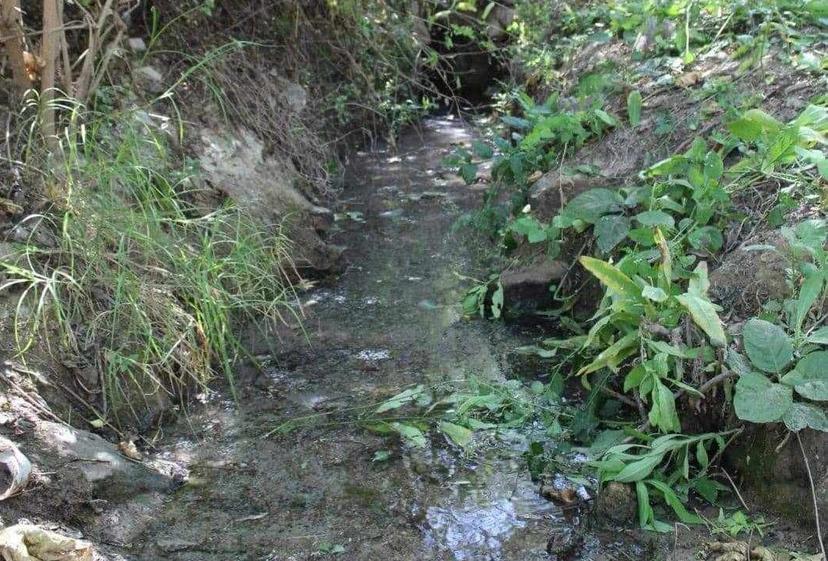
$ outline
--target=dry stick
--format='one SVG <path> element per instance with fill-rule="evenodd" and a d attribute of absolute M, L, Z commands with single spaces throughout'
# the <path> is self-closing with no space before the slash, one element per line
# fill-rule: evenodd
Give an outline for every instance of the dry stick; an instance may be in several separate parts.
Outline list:
<path fill-rule="evenodd" d="M 726 477 L 734 490 L 740 502 L 748 514 L 751 510 L 746 503 L 741 494 L 738 488 L 733 480 L 726 470 L 722 467 L 722 472 Z"/>
<path fill-rule="evenodd" d="M 828 560 L 828 556 L 826 556 L 826 551 L 822 536 L 819 510 L 817 500 L 814 482 L 810 466 L 799 432 L 796 432 L 796 436 L 803 458 L 810 485 L 813 503 L 817 536 L 823 560 Z"/>
<path fill-rule="evenodd" d="M 91 90 L 91 83 L 93 78 L 95 62 L 101 41 L 101 31 L 111 10 L 112 0 L 107 0 L 100 13 L 96 22 L 90 12 L 84 10 L 87 19 L 89 31 L 89 41 L 82 68 L 75 86 L 75 95 L 78 99 L 85 100 L 88 94 Z"/>

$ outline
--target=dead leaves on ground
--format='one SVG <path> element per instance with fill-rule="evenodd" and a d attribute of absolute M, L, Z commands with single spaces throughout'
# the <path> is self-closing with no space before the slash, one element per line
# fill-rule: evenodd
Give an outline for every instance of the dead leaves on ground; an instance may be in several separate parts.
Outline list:
<path fill-rule="evenodd" d="M 763 546 L 755 546 L 751 547 L 748 543 L 741 541 L 735 542 L 715 542 L 707 544 L 707 548 L 710 553 L 716 555 L 712 561 L 789 561 L 792 557 L 787 554 L 777 554 Z M 798 561 L 825 561 L 821 554 L 798 558 Z"/>

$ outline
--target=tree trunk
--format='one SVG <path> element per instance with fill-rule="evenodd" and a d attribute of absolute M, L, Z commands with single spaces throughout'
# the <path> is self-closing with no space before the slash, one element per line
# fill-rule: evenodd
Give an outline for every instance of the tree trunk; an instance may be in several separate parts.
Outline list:
<path fill-rule="evenodd" d="M 42 109 L 41 122 L 41 129 L 48 146 L 53 149 L 57 146 L 57 139 L 55 129 L 55 109 L 53 103 L 55 93 L 57 58 L 61 41 L 62 26 L 60 20 L 60 10 L 58 4 L 61 0 L 43 0 L 43 39 L 41 49 L 41 57 L 44 64 L 41 75 L 41 105 Z"/>
<path fill-rule="evenodd" d="M 12 71 L 14 83 L 20 95 L 33 86 L 27 76 L 24 54 L 23 32 L 20 20 L 21 16 L 19 5 L 19 0 L 2 0 L 2 12 L 0 12 L 0 36 L 5 37 L 5 49 Z"/>

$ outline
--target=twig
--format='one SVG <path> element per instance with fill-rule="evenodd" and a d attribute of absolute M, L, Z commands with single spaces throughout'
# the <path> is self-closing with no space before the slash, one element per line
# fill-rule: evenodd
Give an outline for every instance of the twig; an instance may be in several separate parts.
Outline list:
<path fill-rule="evenodd" d="M 745 508 L 746 512 L 750 512 L 751 510 L 746 503 L 734 481 L 724 468 L 722 468 L 722 472 L 728 480 L 734 490 L 734 491 L 743 507 Z"/>
<path fill-rule="evenodd" d="M 796 436 L 803 458 L 810 485 L 813 503 L 816 528 L 817 537 L 823 560 L 828 560 L 821 530 L 820 515 L 817 500 L 814 482 L 810 466 L 799 432 L 796 432 Z"/>
<path fill-rule="evenodd" d="M 638 409 L 638 404 L 633 400 L 622 394 L 611 389 L 607 387 L 601 387 L 600 391 L 629 406 L 633 408 Z"/>
<path fill-rule="evenodd" d="M 737 373 L 729 370 L 725 370 L 725 371 L 712 378 L 706 382 L 700 387 L 698 391 L 703 394 L 713 387 L 729 379 L 736 377 Z"/>

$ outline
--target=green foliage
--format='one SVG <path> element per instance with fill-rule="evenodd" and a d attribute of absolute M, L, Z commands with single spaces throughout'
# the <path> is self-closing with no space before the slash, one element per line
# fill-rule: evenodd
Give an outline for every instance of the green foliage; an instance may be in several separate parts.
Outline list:
<path fill-rule="evenodd" d="M 641 93 L 637 90 L 630 92 L 627 98 L 627 107 L 629 123 L 632 127 L 636 127 L 640 124 L 641 116 L 642 98 Z"/>
<path fill-rule="evenodd" d="M 812 310 L 821 310 L 826 294 L 825 244 L 828 238 L 824 220 L 810 220 L 783 231 L 794 254 L 808 257 L 810 261 L 800 263 L 801 280 L 797 297 L 785 302 L 786 320 L 773 323 L 764 319 L 754 318 L 747 322 L 742 331 L 742 342 L 751 366 L 765 373 L 761 374 L 746 368 L 741 368 L 735 389 L 734 404 L 736 413 L 741 419 L 757 423 L 784 422 L 789 430 L 798 431 L 805 427 L 828 432 L 828 422 L 822 402 L 828 401 L 828 351 L 823 350 L 828 341 L 824 338 L 825 327 L 808 326 Z"/>
<path fill-rule="evenodd" d="M 466 292 L 462 302 L 463 313 L 467 316 L 472 316 L 477 315 L 482 318 L 490 317 L 498 320 L 501 316 L 504 304 L 504 294 L 503 287 L 499 280 L 499 275 L 490 275 L 488 282 L 478 282 Z"/>
<path fill-rule="evenodd" d="M 195 205 L 190 179 L 198 172 L 190 163 L 178 164 L 172 156 L 167 132 L 147 120 L 143 111 L 114 111 L 102 115 L 76 107 L 61 140 L 60 169 L 53 169 L 48 181 L 67 187 L 52 194 L 55 205 L 48 215 L 32 215 L 22 222 L 30 233 L 9 258 L 0 261 L 5 276 L 1 289 L 19 301 L 13 324 L 18 353 L 25 359 L 35 346 L 56 354 L 69 363 L 92 366 L 99 372 L 102 402 L 90 405 L 92 421 L 117 427 L 143 420 L 154 399 L 182 400 L 189 391 L 204 388 L 217 372 L 226 375 L 232 387 L 235 358 L 247 352 L 235 336 L 239 322 L 255 322 L 266 328 L 292 314 L 293 293 L 287 274 L 292 269 L 287 238 L 279 231 L 266 231 L 248 215 L 229 204 L 207 212 Z"/>
<path fill-rule="evenodd" d="M 685 506 L 691 490 L 714 501 L 723 487 L 708 477 L 711 453 L 709 449 L 716 448 L 719 454 L 726 446 L 725 433 L 688 436 L 677 434 L 666 434 L 643 444 L 630 443 L 613 446 L 604 453 L 599 461 L 593 462 L 602 482 L 614 481 L 634 484 L 637 492 L 639 522 L 642 528 L 663 532 L 673 531 L 673 526 L 656 519 L 651 503 L 652 494 L 660 497 L 665 504 L 670 507 L 681 522 L 688 524 L 701 524 L 704 520 L 696 514 L 689 512 Z"/>

